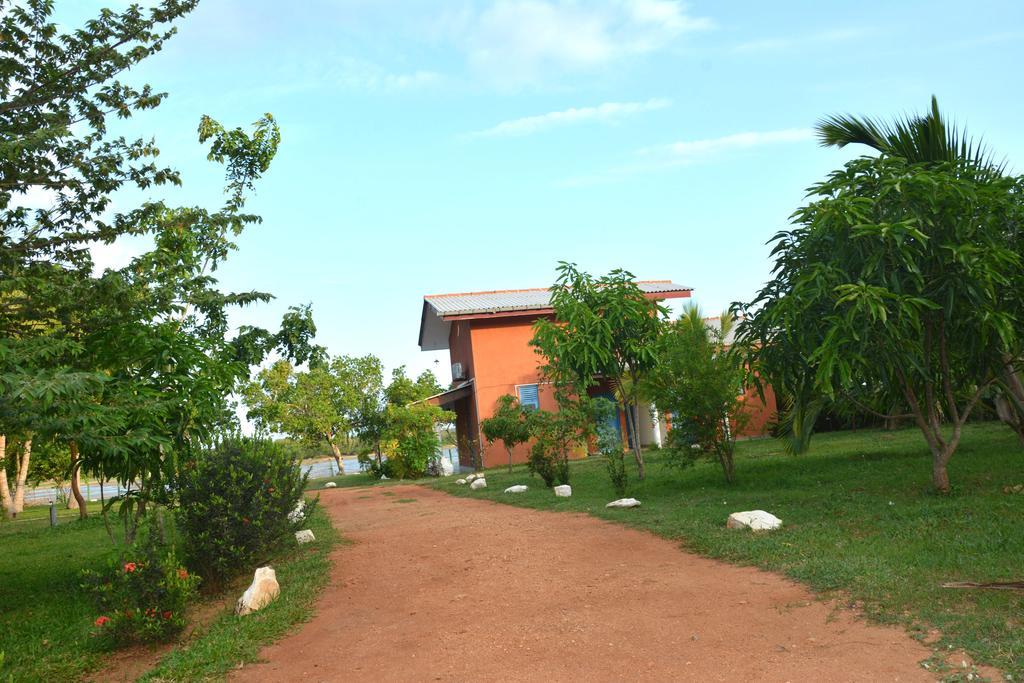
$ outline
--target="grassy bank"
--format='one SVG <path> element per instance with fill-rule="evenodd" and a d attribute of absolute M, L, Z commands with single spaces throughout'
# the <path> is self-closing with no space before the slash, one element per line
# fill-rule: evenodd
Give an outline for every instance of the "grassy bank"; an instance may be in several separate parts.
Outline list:
<path fill-rule="evenodd" d="M 1003 493 L 1003 486 L 1024 483 L 1024 453 L 1009 430 L 997 424 L 971 425 L 949 468 L 955 491 L 944 497 L 931 493 L 928 450 L 917 430 L 848 432 L 816 435 L 810 455 L 786 457 L 777 441 L 750 441 L 739 445 L 736 484 L 726 485 L 717 466 L 705 462 L 683 472 L 668 466 L 660 454 L 650 454 L 647 481 L 631 481 L 628 494 L 643 502 L 638 509 L 610 510 L 603 506 L 616 497 L 601 461 L 582 461 L 572 465 L 572 498 L 557 498 L 521 466 L 510 475 L 503 469 L 487 471 L 488 489 L 474 492 L 447 479 L 433 484 L 451 493 L 541 509 L 582 512 L 655 532 L 701 554 L 781 572 L 827 595 L 838 595 L 860 604 L 876 620 L 901 624 L 922 635 L 934 627 L 943 633 L 939 647 L 962 647 L 978 661 L 996 666 L 1019 680 L 1024 676 L 1024 593 L 1004 591 L 942 589 L 942 582 L 1024 580 L 1024 495 Z M 726 530 L 725 521 L 731 511 L 765 509 L 784 519 L 784 529 L 767 535 Z M 518 482 L 531 486 L 524 494 L 503 494 L 503 489 Z"/>
<path fill-rule="evenodd" d="M 79 588 L 80 570 L 100 567 L 120 552 L 110 541 L 98 516 L 84 521 L 64 521 L 55 529 L 48 528 L 48 509 L 30 510 L 18 521 L 0 523 L 0 651 L 7 653 L 0 672 L 0 681 L 37 681 L 80 680 L 86 673 L 102 667 L 105 654 L 94 647 L 89 636 L 96 613 L 90 597 Z M 216 678 L 242 661 L 253 662 L 262 646 L 274 641 L 310 616 L 315 598 L 330 576 L 329 552 L 339 538 L 324 512 L 319 509 L 308 522 L 318 541 L 305 547 L 288 543 L 281 556 L 272 560 L 282 588 L 281 597 L 266 609 L 244 618 L 236 618 L 229 609 L 164 657 L 150 679 L 186 681 Z"/>

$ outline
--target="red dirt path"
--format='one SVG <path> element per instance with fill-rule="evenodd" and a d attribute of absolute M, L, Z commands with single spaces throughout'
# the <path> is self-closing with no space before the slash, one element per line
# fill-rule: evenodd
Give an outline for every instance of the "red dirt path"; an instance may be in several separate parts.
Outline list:
<path fill-rule="evenodd" d="M 544 512 L 455 497 L 412 485 L 371 489 L 338 489 L 321 492 L 321 501 L 344 536 L 355 543 L 334 551 L 334 579 L 320 599 L 316 616 L 299 631 L 263 651 L 263 662 L 234 671 L 232 681 L 563 681 L 935 681 L 919 664 L 931 652 L 898 629 L 872 625 L 814 599 L 806 589 L 772 573 L 720 563 L 684 552 L 670 541 L 583 515 Z"/>

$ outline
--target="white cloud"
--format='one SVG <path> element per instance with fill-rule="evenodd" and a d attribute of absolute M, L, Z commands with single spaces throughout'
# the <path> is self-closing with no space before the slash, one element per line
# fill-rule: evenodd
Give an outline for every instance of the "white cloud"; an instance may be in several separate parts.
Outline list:
<path fill-rule="evenodd" d="M 641 150 L 645 153 L 662 153 L 676 161 L 692 161 L 711 157 L 721 152 L 733 149 L 741 149 L 779 143 L 799 142 L 814 139 L 814 130 L 805 128 L 793 128 L 774 131 L 737 133 L 717 138 L 677 142 L 661 147 Z"/>
<path fill-rule="evenodd" d="M 594 173 L 570 177 L 557 183 L 560 187 L 583 187 L 617 182 L 632 176 L 710 161 L 730 151 L 750 149 L 768 145 L 803 142 L 814 139 L 814 130 L 805 128 L 794 128 L 771 131 L 734 133 L 723 137 L 678 142 L 638 150 L 636 161 L 599 170 Z"/>
<path fill-rule="evenodd" d="M 782 38 L 777 37 L 753 40 L 735 45 L 733 51 L 741 53 L 770 52 L 783 51 L 811 46 L 830 45 L 866 38 L 871 35 L 872 31 L 860 28 L 826 30 L 814 32 L 806 35 Z"/>
<path fill-rule="evenodd" d="M 321 82 L 347 88 L 377 91 L 391 91 L 415 89 L 434 84 L 441 80 L 441 74 L 427 70 L 417 70 L 404 73 L 393 73 L 374 63 L 352 57 L 341 57 L 327 63 L 321 74 Z"/>
<path fill-rule="evenodd" d="M 108 268 L 116 270 L 126 267 L 136 258 L 143 255 L 154 247 L 153 239 L 150 235 L 130 236 L 121 237 L 112 243 L 93 243 L 89 248 L 93 262 L 93 273 L 98 276 Z"/>
<path fill-rule="evenodd" d="M 528 135 L 554 127 L 593 121 L 609 122 L 640 113 L 666 108 L 671 104 L 668 99 L 655 98 L 642 102 L 607 102 L 596 106 L 573 108 L 505 121 L 486 129 L 469 133 L 465 136 L 471 138 Z"/>
<path fill-rule="evenodd" d="M 265 81 L 257 86 L 240 89 L 235 95 L 256 95 L 276 97 L 291 95 L 295 93 L 327 89 L 337 89 L 388 94 L 416 90 L 432 86 L 445 80 L 440 73 L 428 70 L 412 70 L 405 72 L 395 72 L 373 62 L 347 55 L 318 54 L 315 58 L 307 58 L 281 64 L 273 75 L 263 77 Z"/>
<path fill-rule="evenodd" d="M 675 0 L 608 0 L 584 3 L 571 0 L 497 0 L 483 11 L 475 13 L 462 12 L 456 19 L 448 22 L 456 40 L 466 52 L 471 66 L 487 78 L 508 88 L 542 80 L 553 72 L 597 69 L 622 58 L 650 53 L 666 48 L 684 34 L 712 28 L 711 19 L 691 16 L 684 4 Z"/>

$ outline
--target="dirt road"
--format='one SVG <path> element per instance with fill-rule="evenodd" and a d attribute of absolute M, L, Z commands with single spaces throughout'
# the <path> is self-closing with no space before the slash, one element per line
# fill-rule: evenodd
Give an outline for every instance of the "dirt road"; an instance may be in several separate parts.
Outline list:
<path fill-rule="evenodd" d="M 320 499 L 345 537 L 354 542 L 335 551 L 334 579 L 320 599 L 317 615 L 296 633 L 263 651 L 264 663 L 237 670 L 232 680 L 253 681 L 926 681 L 936 680 L 918 664 L 931 653 L 900 630 L 871 625 L 814 600 L 807 590 L 776 575 L 708 560 L 685 552 L 667 540 L 585 516 L 536 511 L 450 496 L 416 486 L 323 491 Z"/>

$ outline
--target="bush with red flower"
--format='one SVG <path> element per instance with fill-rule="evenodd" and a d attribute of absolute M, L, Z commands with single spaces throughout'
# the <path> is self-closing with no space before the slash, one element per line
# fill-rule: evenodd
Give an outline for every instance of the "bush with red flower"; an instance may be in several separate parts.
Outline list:
<path fill-rule="evenodd" d="M 159 543 L 155 534 L 145 534 L 140 543 L 128 550 L 120 560 L 112 563 L 104 571 L 83 571 L 83 587 L 93 594 L 99 616 L 95 618 L 93 633 L 103 646 L 116 647 L 132 643 L 163 641 L 172 637 L 185 627 L 187 607 L 196 595 L 199 577 L 188 572 L 181 564 L 170 547 Z"/>

